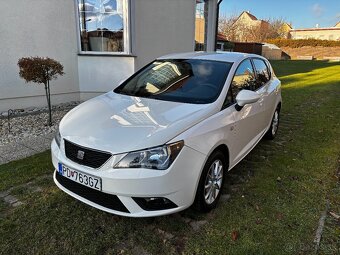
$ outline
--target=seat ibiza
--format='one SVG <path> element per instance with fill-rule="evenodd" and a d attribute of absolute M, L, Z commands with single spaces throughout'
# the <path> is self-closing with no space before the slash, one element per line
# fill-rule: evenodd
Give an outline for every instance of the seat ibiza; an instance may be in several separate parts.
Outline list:
<path fill-rule="evenodd" d="M 60 123 L 59 131 L 51 145 L 52 160 L 55 168 L 54 181 L 59 188 L 71 196 L 89 205 L 107 212 L 125 216 L 142 217 L 165 215 L 183 210 L 193 205 L 201 211 L 208 211 L 215 207 L 221 195 L 221 191 L 227 171 L 231 169 L 250 152 L 263 136 L 273 139 L 277 133 L 281 106 L 281 85 L 270 64 L 265 58 L 257 55 L 238 53 L 183 53 L 169 55 L 159 58 L 135 73 L 112 91 L 87 101 L 67 113 Z"/>

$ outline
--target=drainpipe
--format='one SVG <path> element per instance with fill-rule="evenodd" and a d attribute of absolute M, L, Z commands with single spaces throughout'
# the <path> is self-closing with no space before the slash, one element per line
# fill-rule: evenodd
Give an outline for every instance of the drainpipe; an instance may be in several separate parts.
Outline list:
<path fill-rule="evenodd" d="M 217 4 L 216 13 L 216 18 L 215 33 L 215 40 L 214 49 L 216 52 L 217 47 L 216 49 L 217 43 L 218 28 L 219 18 L 219 13 L 220 5 L 223 0 L 218 0 Z"/>

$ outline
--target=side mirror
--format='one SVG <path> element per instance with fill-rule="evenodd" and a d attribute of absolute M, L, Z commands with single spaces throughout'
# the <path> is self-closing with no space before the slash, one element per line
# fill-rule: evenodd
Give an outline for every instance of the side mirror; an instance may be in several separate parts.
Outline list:
<path fill-rule="evenodd" d="M 243 89 L 245 90 L 242 90 L 237 94 L 236 99 L 237 104 L 236 105 L 236 110 L 240 111 L 243 107 L 244 105 L 253 103 L 257 102 L 260 98 L 261 96 L 257 93 L 253 91 Z"/>

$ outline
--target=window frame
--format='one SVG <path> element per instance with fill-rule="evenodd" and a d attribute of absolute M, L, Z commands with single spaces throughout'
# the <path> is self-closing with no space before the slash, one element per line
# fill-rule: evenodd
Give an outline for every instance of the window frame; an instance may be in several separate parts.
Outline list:
<path fill-rule="evenodd" d="M 233 81 L 235 76 L 238 69 L 242 63 L 248 60 L 250 60 L 253 70 L 255 77 L 256 80 L 258 78 L 255 65 L 253 60 L 256 59 L 262 60 L 264 62 L 267 69 L 269 75 L 269 79 L 268 82 L 257 88 L 255 91 L 256 92 L 269 83 L 272 78 L 272 72 L 270 67 L 266 60 L 259 57 L 248 57 L 240 62 L 236 68 L 230 83 L 229 86 L 227 93 L 225 95 L 225 99 L 224 99 L 221 111 L 231 106 L 236 104 L 236 98 L 233 97 L 233 93 L 231 92 L 231 95 L 233 102 L 226 104 L 227 98 L 229 91 L 233 91 L 232 90 L 232 81 Z"/>
<path fill-rule="evenodd" d="M 253 66 L 253 68 L 255 72 L 256 80 L 258 77 L 256 70 L 257 70 L 255 64 L 253 60 L 257 59 L 263 61 L 263 62 L 265 65 L 267 69 L 267 71 L 269 76 L 268 81 L 258 88 L 257 88 L 256 92 L 257 91 L 268 84 L 272 78 L 271 69 L 270 69 L 266 60 L 258 57 L 252 57 L 251 59 Z"/>
<path fill-rule="evenodd" d="M 146 69 L 152 64 L 156 61 L 163 61 L 172 60 L 174 61 L 189 60 L 193 58 L 173 58 L 169 59 L 165 58 L 156 58 L 140 69 L 134 73 L 122 83 L 111 91 L 117 94 L 122 94 L 119 90 L 127 83 L 129 82 L 138 75 Z M 224 85 L 225 85 L 233 65 L 234 65 L 234 62 L 230 62 L 218 60 L 201 59 L 197 59 L 197 60 L 204 61 L 215 62 L 220 63 L 231 64 L 230 68 L 228 73 L 225 74 L 223 80 L 224 80 L 223 85 L 220 89 L 213 101 L 209 103 L 186 103 L 189 104 L 211 104 L 217 101 L 218 99 L 221 95 L 223 91 Z M 173 102 L 177 102 L 178 101 L 174 101 L 162 100 L 163 101 Z"/>
<path fill-rule="evenodd" d="M 131 0 L 121 0 L 124 2 L 123 5 L 123 14 L 124 12 L 123 25 L 124 31 L 123 35 L 124 51 L 120 52 L 94 51 L 83 51 L 81 47 L 81 33 L 80 14 L 78 2 L 78 0 L 74 0 L 75 11 L 76 15 L 76 27 L 77 37 L 78 51 L 78 55 L 91 56 L 91 55 L 96 56 L 132 56 L 131 37 Z"/>
<path fill-rule="evenodd" d="M 251 57 L 249 57 L 247 58 L 242 60 L 237 66 L 234 73 L 230 83 L 229 86 L 228 90 L 225 96 L 225 99 L 223 103 L 221 111 L 237 103 L 236 100 L 237 99 L 233 97 L 233 93 L 231 93 L 232 99 L 235 102 L 230 103 L 226 105 L 225 104 L 230 89 L 231 91 L 232 89 L 232 81 L 234 80 L 236 73 L 238 69 L 241 65 L 244 62 L 248 60 L 249 60 L 253 69 L 254 74 L 255 76 L 255 80 L 257 77 L 255 71 L 254 65 Z M 257 88 L 256 92 L 258 90 Z"/>

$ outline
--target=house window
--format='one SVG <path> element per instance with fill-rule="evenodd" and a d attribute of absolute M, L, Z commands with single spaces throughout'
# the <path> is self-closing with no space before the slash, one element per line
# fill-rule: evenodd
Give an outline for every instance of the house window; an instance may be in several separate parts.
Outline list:
<path fill-rule="evenodd" d="M 224 44 L 223 43 L 217 42 L 216 45 L 216 50 L 221 51 L 225 50 L 224 49 L 223 45 L 224 47 Z"/>
<path fill-rule="evenodd" d="M 196 0 L 196 5 L 195 26 L 195 51 L 206 51 L 207 49 L 207 37 L 208 7 L 209 5 L 208 0 Z"/>
<path fill-rule="evenodd" d="M 127 0 L 77 0 L 79 15 L 80 41 L 80 49 L 82 52 L 119 53 L 129 53 L 128 47 L 127 18 Z"/>

